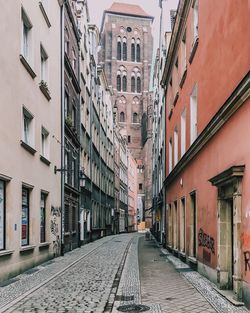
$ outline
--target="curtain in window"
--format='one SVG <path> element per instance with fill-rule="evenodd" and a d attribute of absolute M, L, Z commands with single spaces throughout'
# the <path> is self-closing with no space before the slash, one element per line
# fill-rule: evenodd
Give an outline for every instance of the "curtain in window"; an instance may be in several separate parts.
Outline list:
<path fill-rule="evenodd" d="M 136 61 L 139 62 L 140 62 L 141 58 L 140 53 L 140 46 L 138 43 L 136 46 Z"/>
<path fill-rule="evenodd" d="M 121 91 L 121 77 L 119 74 L 117 77 L 117 90 L 120 91 Z"/>
<path fill-rule="evenodd" d="M 125 76 L 123 76 L 122 84 L 123 86 L 122 85 L 123 91 L 125 91 L 126 93 L 127 89 L 127 77 Z"/>

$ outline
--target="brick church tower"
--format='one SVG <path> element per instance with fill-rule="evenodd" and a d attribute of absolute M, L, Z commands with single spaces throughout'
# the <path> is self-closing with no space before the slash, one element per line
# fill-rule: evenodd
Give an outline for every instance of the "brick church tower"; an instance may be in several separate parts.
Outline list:
<path fill-rule="evenodd" d="M 114 93 L 114 102 L 117 108 L 117 120 L 121 134 L 127 141 L 129 150 L 137 162 L 138 168 L 138 213 L 140 221 L 147 219 L 147 212 L 151 205 L 147 199 L 151 198 L 151 189 L 152 187 L 150 174 L 151 172 L 151 143 L 151 131 L 149 132 L 151 120 L 148 116 L 150 105 L 150 77 L 153 47 L 153 40 L 151 26 L 154 18 L 146 13 L 140 6 L 115 2 L 109 9 L 104 11 L 101 29 L 101 45 L 100 60 L 104 66 L 109 85 L 112 86 Z"/>

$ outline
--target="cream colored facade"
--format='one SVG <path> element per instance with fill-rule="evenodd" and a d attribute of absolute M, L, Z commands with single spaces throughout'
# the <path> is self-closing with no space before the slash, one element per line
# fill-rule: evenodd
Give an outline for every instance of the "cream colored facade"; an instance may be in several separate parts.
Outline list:
<path fill-rule="evenodd" d="M 131 153 L 128 153 L 128 230 L 131 231 L 136 231 L 137 229 L 137 187 L 138 183 L 137 176 L 137 164 L 133 157 Z"/>
<path fill-rule="evenodd" d="M 1 22 L 0 33 L 1 42 L 0 59 L 1 65 L 0 86 L 0 106 L 1 110 L 0 119 L 0 181 L 2 189 L 1 198 L 1 215 L 0 280 L 6 279 L 19 273 L 60 253 L 60 218 L 61 214 L 60 201 L 60 173 L 54 174 L 54 166 L 60 167 L 61 136 L 60 121 L 61 117 L 60 102 L 60 9 L 58 1 L 19 0 L 15 1 L 5 1 L 1 3 L 0 18 Z M 45 225 L 41 213 L 45 216 Z"/>

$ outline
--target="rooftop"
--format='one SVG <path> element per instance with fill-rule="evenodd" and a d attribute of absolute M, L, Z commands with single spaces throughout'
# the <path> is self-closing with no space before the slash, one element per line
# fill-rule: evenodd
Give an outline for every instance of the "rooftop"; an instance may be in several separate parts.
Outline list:
<path fill-rule="evenodd" d="M 153 19 L 153 16 L 151 16 L 148 14 L 138 5 L 123 3 L 114 2 L 109 9 L 104 12 L 111 13 L 118 13 L 124 15 L 137 16 L 144 17 L 148 18 Z"/>

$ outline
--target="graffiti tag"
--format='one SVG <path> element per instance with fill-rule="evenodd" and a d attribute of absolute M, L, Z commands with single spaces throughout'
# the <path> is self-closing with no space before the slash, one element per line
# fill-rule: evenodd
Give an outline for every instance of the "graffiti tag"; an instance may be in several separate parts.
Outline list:
<path fill-rule="evenodd" d="M 198 234 L 198 238 L 199 246 L 202 246 L 207 248 L 214 254 L 215 254 L 214 239 L 212 237 L 205 233 L 204 232 L 202 228 L 201 227 Z"/>

